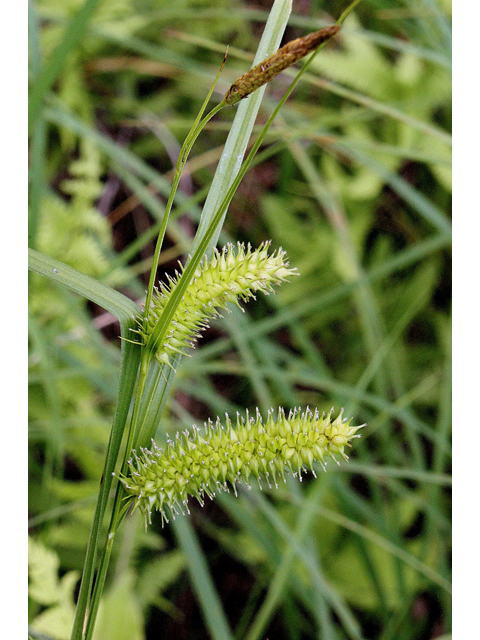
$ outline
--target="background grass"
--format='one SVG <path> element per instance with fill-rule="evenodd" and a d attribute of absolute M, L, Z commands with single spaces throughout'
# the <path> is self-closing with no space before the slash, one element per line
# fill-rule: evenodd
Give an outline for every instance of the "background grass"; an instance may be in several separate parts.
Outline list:
<path fill-rule="evenodd" d="M 146 532 L 139 517 L 129 518 L 120 534 L 97 627 L 97 640 L 169 637 L 212 637 L 209 605 L 192 588 L 204 570 L 210 572 L 227 621 L 221 637 L 422 639 L 447 635 L 450 630 L 450 418 L 451 396 L 450 229 L 451 11 L 448 2 L 363 0 L 346 22 L 339 38 L 318 55 L 308 73 L 273 125 L 255 167 L 248 172 L 231 206 L 220 240 L 281 245 L 300 274 L 276 293 L 214 323 L 190 358 L 184 359 L 156 439 L 222 413 L 277 406 L 343 407 L 356 423 L 368 423 L 349 463 L 276 489 L 242 491 L 237 498 L 224 494 L 201 509 L 191 502 L 190 530 L 179 520 L 162 530 L 158 518 Z M 177 153 L 230 43 L 228 60 L 215 94 L 217 100 L 251 61 L 271 4 L 222 0 L 214 2 L 91 2 L 42 0 L 30 4 L 30 246 L 112 286 L 138 302 L 144 296 L 153 249 Z M 119 326 L 107 312 L 36 274 L 30 280 L 30 578 L 30 631 L 68 638 L 75 590 L 82 563 L 115 403 L 119 364 Z M 161 261 L 165 276 L 189 253 L 202 207 L 233 116 L 234 109 L 221 112 L 198 139 L 182 180 Z M 338 18 L 346 2 L 294 3 L 284 42 Z M 286 72 L 267 88 L 258 121 L 265 121 L 293 75 Z"/>

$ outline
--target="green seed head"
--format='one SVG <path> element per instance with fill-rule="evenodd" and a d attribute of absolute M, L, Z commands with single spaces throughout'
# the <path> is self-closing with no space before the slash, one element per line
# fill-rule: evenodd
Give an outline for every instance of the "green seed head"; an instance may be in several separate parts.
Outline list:
<path fill-rule="evenodd" d="M 208 321 L 218 316 L 221 309 L 226 309 L 229 302 L 239 306 L 239 299 L 244 301 L 255 296 L 255 292 L 270 293 L 274 286 L 296 273 L 296 269 L 290 269 L 284 252 L 280 249 L 276 253 L 269 254 L 270 242 L 265 242 L 256 250 L 238 243 L 236 252 L 233 245 L 227 245 L 221 252 L 215 249 L 210 260 L 204 259 L 197 269 L 177 309 L 165 335 L 164 343 L 155 347 L 155 356 L 159 363 L 168 365 L 173 357 L 179 353 L 183 354 L 188 347 L 192 347 L 201 330 L 208 326 Z M 172 293 L 178 285 L 181 273 L 166 284 L 161 284 L 159 289 L 154 294 L 147 322 L 144 324 L 143 316 L 139 318 L 136 332 L 140 334 L 143 344 L 147 344 L 149 337 L 162 317 L 162 313 Z"/>
<path fill-rule="evenodd" d="M 332 411 L 327 415 L 307 409 L 302 412 L 296 408 L 286 416 L 284 410 L 280 408 L 275 419 L 272 410 L 264 423 L 257 409 L 255 417 L 247 415 L 245 419 L 237 415 L 235 427 L 227 416 L 223 425 L 218 418 L 215 425 L 209 420 L 203 433 L 195 425 L 192 432 L 176 433 L 175 441 L 168 439 L 164 449 L 158 447 L 152 440 L 152 450 L 142 449 L 129 462 L 129 476 L 120 478 L 130 499 L 136 507 L 140 507 L 150 523 L 152 509 L 162 513 L 162 523 L 180 512 L 188 511 L 188 498 L 193 495 L 202 506 L 204 495 L 213 498 L 217 491 L 228 491 L 229 484 L 236 494 L 237 483 L 249 484 L 253 477 L 260 484 L 263 478 L 269 487 L 284 479 L 286 469 L 300 478 L 307 468 L 315 474 L 312 464 L 318 461 L 324 469 L 328 458 L 336 459 L 336 454 L 348 461 L 344 448 L 351 445 L 351 440 L 360 437 L 356 433 L 362 426 L 350 426 L 350 420 L 342 420 L 343 410 L 335 420 L 331 419 Z"/>

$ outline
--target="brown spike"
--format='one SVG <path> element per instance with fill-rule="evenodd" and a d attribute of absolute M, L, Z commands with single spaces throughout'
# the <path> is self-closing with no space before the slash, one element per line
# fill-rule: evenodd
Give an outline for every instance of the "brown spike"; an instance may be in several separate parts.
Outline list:
<path fill-rule="evenodd" d="M 289 42 L 273 54 L 241 76 L 232 84 L 226 93 L 224 99 L 226 104 L 233 105 L 252 93 L 259 88 L 270 81 L 277 75 L 317 48 L 323 43 L 338 33 L 341 25 L 332 25 Z"/>

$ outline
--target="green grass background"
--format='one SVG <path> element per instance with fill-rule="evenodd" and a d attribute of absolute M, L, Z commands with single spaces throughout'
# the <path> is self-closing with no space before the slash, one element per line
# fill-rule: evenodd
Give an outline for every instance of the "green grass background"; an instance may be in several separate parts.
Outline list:
<path fill-rule="evenodd" d="M 451 7 L 448 0 L 363 0 L 346 21 L 338 39 L 321 52 L 271 128 L 255 166 L 246 175 L 230 207 L 219 243 L 272 241 L 273 248 L 282 246 L 301 275 L 276 292 L 214 322 L 190 358 L 182 360 L 156 439 L 227 412 L 301 406 L 341 409 L 366 426 L 349 462 L 278 488 L 223 494 L 201 509 L 191 501 L 192 536 L 178 523 L 162 529 L 158 518 L 146 532 L 140 517 L 128 518 L 119 535 L 97 626 L 95 640 L 168 638 L 409 639 L 448 637 L 450 630 L 451 395 L 450 226 L 451 188 Z M 230 45 L 228 58 L 213 100 L 219 101 L 231 82 L 250 65 L 271 5 L 267 2 L 127 0 L 39 0 L 29 5 L 30 146 L 29 246 L 78 269 L 138 301 L 144 296 L 153 249 L 178 151 Z M 119 327 L 112 315 L 37 274 L 31 274 L 29 298 L 29 473 L 29 612 L 31 637 L 69 638 L 76 592 L 116 400 L 120 354 Z M 183 178 L 161 259 L 160 275 L 170 274 L 190 250 L 200 213 L 236 109 L 217 114 L 197 141 Z M 294 2 L 284 42 L 336 20 L 347 5 L 345 1 Z M 268 85 L 253 136 L 257 134 L 293 76 L 290 70 Z M 199 596 L 197 578 L 207 569 L 216 593 Z"/>

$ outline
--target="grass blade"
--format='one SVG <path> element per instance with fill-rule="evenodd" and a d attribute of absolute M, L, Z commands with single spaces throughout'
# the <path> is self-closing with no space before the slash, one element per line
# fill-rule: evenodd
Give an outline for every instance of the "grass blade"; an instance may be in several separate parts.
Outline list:
<path fill-rule="evenodd" d="M 99 305 L 111 313 L 120 321 L 121 325 L 129 325 L 133 317 L 139 314 L 140 309 L 134 302 L 122 294 L 90 277 L 59 261 L 29 248 L 29 269 L 48 278 L 54 282 L 66 287 Z"/>

